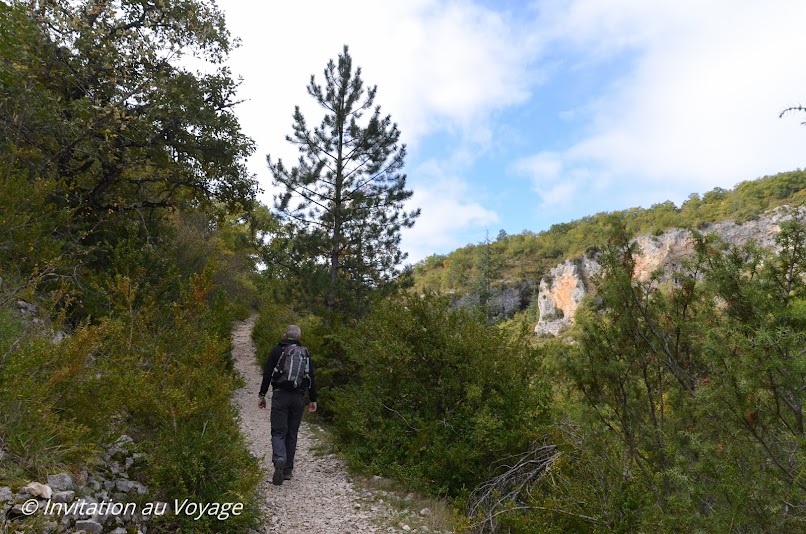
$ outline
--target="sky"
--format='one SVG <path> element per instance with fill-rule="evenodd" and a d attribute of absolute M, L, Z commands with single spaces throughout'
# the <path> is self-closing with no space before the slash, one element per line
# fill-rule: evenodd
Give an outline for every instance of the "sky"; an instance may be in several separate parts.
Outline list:
<path fill-rule="evenodd" d="M 397 123 L 407 150 L 405 173 L 413 194 L 408 207 L 423 210 L 414 227 L 403 232 L 402 247 L 411 263 L 498 235 L 502 229 L 508 233 L 536 232 L 589 215 L 670 201 L 679 205 L 693 193 L 702 194 L 716 187 L 728 189 L 743 181 L 806 167 L 806 113 L 778 116 L 785 107 L 806 104 L 805 33 L 806 2 L 799 0 L 550 0 L 533 2 L 509 0 L 267 1 L 217 0 L 233 36 L 242 40 L 227 62 L 235 76 L 242 77 L 237 111 L 244 133 L 254 139 L 258 148 L 248 164 L 262 186 L 261 201 L 272 206 L 273 187 L 265 156 L 291 163 L 297 160 L 297 150 L 284 140 L 292 131 L 292 114 L 297 104 L 310 125 L 318 124 L 324 114 L 305 90 L 312 74 L 322 84 L 325 65 L 348 45 L 354 64 L 361 67 L 365 85 L 378 85 L 375 103 Z"/>

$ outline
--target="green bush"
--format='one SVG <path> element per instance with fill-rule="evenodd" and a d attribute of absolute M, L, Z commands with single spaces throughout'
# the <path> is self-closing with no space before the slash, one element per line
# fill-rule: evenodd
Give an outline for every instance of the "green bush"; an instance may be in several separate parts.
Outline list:
<path fill-rule="evenodd" d="M 585 305 L 578 310 L 574 345 L 553 344 L 550 365 L 558 390 L 554 441 L 564 453 L 558 462 L 530 491 L 525 513 L 506 515 L 514 533 L 523 525 L 531 525 L 535 532 L 577 531 L 582 532 L 728 532 L 738 527 L 748 532 L 802 532 L 805 513 L 801 504 L 804 492 L 804 432 L 801 394 L 806 378 L 804 356 L 806 324 L 806 226 L 787 221 L 776 238 L 780 249 L 773 253 L 754 246 L 732 247 L 715 238 L 696 237 L 697 257 L 670 284 L 632 279 L 634 248 L 628 245 L 629 235 L 614 241 L 603 256 L 604 275 L 597 285 L 603 309 Z"/>
<path fill-rule="evenodd" d="M 0 464 L 0 480 L 40 479 L 55 466 L 64 467 L 87 456 L 94 449 L 87 437 L 89 430 L 86 426 L 62 416 L 61 395 L 72 386 L 73 370 L 80 368 L 82 360 L 71 347 L 81 344 L 81 340 L 69 340 L 56 348 L 46 336 L 9 309 L 3 307 L 0 311 L 0 446 L 6 453 Z"/>
<path fill-rule="evenodd" d="M 57 345 L 26 330 L 25 323 L 8 311 L 0 312 L 0 441 L 7 454 L 0 467 L 0 480 L 42 479 L 45 474 L 70 467 L 74 463 L 92 462 L 93 453 L 123 433 L 131 435 L 147 459 L 145 469 L 137 475 L 152 490 L 152 497 L 163 500 L 186 499 L 197 502 L 244 502 L 244 514 L 220 521 L 214 517 L 196 521 L 188 517 L 169 518 L 158 528 L 164 531 L 187 530 L 195 532 L 239 532 L 253 525 L 261 510 L 253 495 L 261 475 L 256 459 L 249 454 L 238 427 L 237 416 L 229 399 L 235 387 L 235 376 L 227 370 L 230 331 L 222 326 L 232 318 L 226 306 L 208 306 L 209 277 L 196 277 L 172 309 L 159 308 L 131 308 L 132 284 L 124 278 L 117 278 L 110 300 L 122 310 L 97 324 L 82 326 Z"/>
<path fill-rule="evenodd" d="M 395 477 L 414 488 L 434 494 L 462 496 L 486 478 L 504 458 L 521 450 L 534 439 L 545 420 L 547 388 L 529 379 L 536 357 L 530 348 L 499 329 L 485 324 L 484 319 L 466 310 L 450 309 L 447 298 L 430 295 L 421 298 L 410 296 L 382 303 L 344 341 L 347 357 L 356 373 L 334 393 L 335 435 L 351 462 L 362 469 Z"/>

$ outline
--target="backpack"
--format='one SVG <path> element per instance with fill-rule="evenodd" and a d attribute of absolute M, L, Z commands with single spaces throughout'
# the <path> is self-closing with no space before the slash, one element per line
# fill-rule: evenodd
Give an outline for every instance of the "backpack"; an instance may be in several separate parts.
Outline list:
<path fill-rule="evenodd" d="M 278 388 L 288 390 L 294 390 L 298 389 L 304 385 L 304 381 L 308 379 L 309 365 L 309 354 L 307 350 L 304 346 L 296 344 L 290 344 L 285 347 L 272 374 L 272 385 Z"/>

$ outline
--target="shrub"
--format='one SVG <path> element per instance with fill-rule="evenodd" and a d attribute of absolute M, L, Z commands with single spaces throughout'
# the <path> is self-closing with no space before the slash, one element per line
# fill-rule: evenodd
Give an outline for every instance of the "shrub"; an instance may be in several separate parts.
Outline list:
<path fill-rule="evenodd" d="M 423 298 L 410 296 L 380 304 L 345 341 L 346 353 L 356 372 L 349 382 L 335 391 L 335 435 L 353 464 L 374 472 L 393 476 L 415 488 L 429 492 L 457 496 L 466 494 L 489 474 L 498 460 L 521 450 L 534 438 L 545 416 L 546 388 L 529 377 L 535 354 L 528 346 L 499 329 L 485 324 L 484 319 L 467 310 L 451 309 L 445 297 L 429 295 Z"/>

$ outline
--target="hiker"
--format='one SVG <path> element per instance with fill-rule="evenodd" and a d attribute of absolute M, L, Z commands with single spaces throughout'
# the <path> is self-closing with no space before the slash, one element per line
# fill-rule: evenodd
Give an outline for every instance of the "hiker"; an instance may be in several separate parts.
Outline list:
<path fill-rule="evenodd" d="M 309 403 L 308 411 L 313 414 L 317 409 L 317 397 L 314 376 L 314 370 L 308 350 L 301 342 L 301 329 L 295 325 L 290 325 L 287 329 L 284 337 L 272 350 L 264 367 L 263 378 L 259 393 L 259 408 L 264 409 L 266 405 L 265 395 L 271 382 L 272 390 L 270 419 L 272 442 L 272 458 L 274 469 L 272 481 L 274 485 L 282 485 L 283 481 L 292 479 L 298 431 L 303 414 L 305 392 L 308 391 Z"/>

